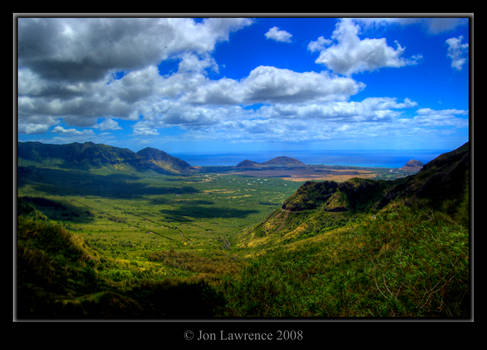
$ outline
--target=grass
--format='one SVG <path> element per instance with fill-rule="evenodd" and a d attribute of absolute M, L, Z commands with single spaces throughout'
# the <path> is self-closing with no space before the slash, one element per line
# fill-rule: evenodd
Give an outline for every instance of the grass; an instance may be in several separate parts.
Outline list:
<path fill-rule="evenodd" d="M 372 217 L 364 218 L 360 224 L 350 224 L 331 231 L 319 241 L 303 240 L 284 248 L 275 249 L 254 259 L 236 281 L 228 281 L 225 292 L 229 301 L 224 315 L 236 317 L 323 317 L 327 318 L 344 317 L 401 317 L 405 318 L 430 317 L 468 317 L 468 277 L 469 273 L 468 252 L 468 230 L 441 213 L 401 206 L 386 210 Z"/>
<path fill-rule="evenodd" d="M 19 168 L 18 209 L 18 226 L 19 312 L 21 317 L 70 318 L 313 317 L 468 317 L 468 196 L 464 198 L 456 213 L 447 214 L 439 208 L 414 207 L 395 200 L 382 209 L 368 206 L 371 199 L 376 200 L 387 185 L 386 181 L 355 180 L 339 185 L 340 191 L 332 193 L 333 183 L 309 184 L 310 191 L 296 191 L 302 183 L 274 178 L 252 177 L 215 173 L 203 173 L 190 176 L 168 176 L 150 172 L 113 174 L 107 170 L 92 172 L 77 170 L 37 168 L 28 166 Z"/>

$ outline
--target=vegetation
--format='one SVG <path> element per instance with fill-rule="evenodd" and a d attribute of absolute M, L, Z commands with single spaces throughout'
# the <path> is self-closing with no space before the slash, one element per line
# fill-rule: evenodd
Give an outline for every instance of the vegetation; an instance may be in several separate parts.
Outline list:
<path fill-rule="evenodd" d="M 189 164 L 162 151 L 152 148 L 147 147 L 135 153 L 128 149 L 121 148 L 89 142 L 83 144 L 77 143 L 62 145 L 54 145 L 44 144 L 37 142 L 20 142 L 18 149 L 19 158 L 25 164 L 32 164 L 40 163 L 43 165 L 56 165 L 62 168 L 78 169 L 101 168 L 106 167 L 117 170 L 135 170 L 140 171 L 151 170 L 165 174 L 182 174 L 189 173 L 192 168 Z"/>
<path fill-rule="evenodd" d="M 132 167 L 116 169 L 103 161 L 100 167 L 69 167 L 66 159 L 41 156 L 32 147 L 30 159 L 19 160 L 18 179 L 17 272 L 18 318 L 76 319 L 114 318 L 313 317 L 327 318 L 346 317 L 469 318 L 470 311 L 469 229 L 470 225 L 469 188 L 469 144 L 456 150 L 443 155 L 425 165 L 418 174 L 392 180 L 353 179 L 343 182 L 298 182 L 269 177 L 249 177 L 211 170 L 176 175 L 145 168 L 142 172 Z M 160 163 L 162 155 L 149 148 L 144 156 Z"/>
<path fill-rule="evenodd" d="M 228 303 L 225 314 L 240 317 L 324 317 L 328 318 L 343 317 L 469 317 L 469 274 L 468 229 L 459 225 L 442 213 L 403 206 L 391 206 L 374 216 L 331 230 L 327 234 L 295 241 L 284 249 L 278 245 L 251 262 L 236 280 L 228 282 L 226 292 Z"/>

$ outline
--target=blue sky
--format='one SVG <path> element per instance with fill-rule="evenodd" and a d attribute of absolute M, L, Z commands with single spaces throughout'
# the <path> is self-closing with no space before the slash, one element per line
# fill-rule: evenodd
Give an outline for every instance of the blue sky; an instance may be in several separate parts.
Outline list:
<path fill-rule="evenodd" d="M 39 141 L 49 143 L 65 143 L 90 141 L 138 150 L 149 145 L 172 153 L 230 153 L 346 149 L 352 150 L 377 149 L 406 150 L 422 149 L 451 150 L 468 141 L 469 91 L 469 18 L 223 18 L 18 18 L 18 141 Z"/>

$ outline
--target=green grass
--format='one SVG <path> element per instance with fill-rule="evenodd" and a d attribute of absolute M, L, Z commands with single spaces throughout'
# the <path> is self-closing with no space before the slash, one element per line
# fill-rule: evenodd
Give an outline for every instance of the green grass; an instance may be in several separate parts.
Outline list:
<path fill-rule="evenodd" d="M 96 171 L 38 168 L 27 166 L 19 169 L 18 231 L 19 311 L 22 317 L 66 318 L 279 317 L 468 317 L 468 289 L 468 195 L 464 198 L 456 212 L 450 213 L 452 205 L 445 203 L 448 210 L 406 206 L 404 202 L 394 201 L 381 210 L 367 204 L 376 199 L 388 183 L 353 179 L 332 196 L 327 189 L 334 184 L 310 185 L 312 192 L 295 192 L 302 183 L 274 179 L 211 173 L 181 176 L 128 172 L 115 174 L 106 169 Z M 281 210 L 282 202 L 297 210 Z"/>
<path fill-rule="evenodd" d="M 215 174 L 178 177 L 149 173 L 144 176 L 129 174 L 94 174 L 90 172 L 31 168 L 20 173 L 22 177 L 18 188 L 19 205 L 25 208 L 18 213 L 29 211 L 24 207 L 34 207 L 52 222 L 81 238 L 92 249 L 111 262 L 98 271 L 99 275 L 108 280 L 129 285 L 131 279 L 137 280 L 146 275 L 155 280 L 170 278 L 196 279 L 208 278 L 214 280 L 217 276 L 228 272 L 227 266 L 237 259 L 233 250 L 236 234 L 244 228 L 260 222 L 301 184 L 277 179 L 251 178 L 228 175 L 221 176 Z M 169 260 L 153 259 L 157 254 L 162 255 L 175 252 L 189 261 L 183 264 L 175 264 Z M 198 267 L 203 260 L 208 267 L 203 268 Z"/>
<path fill-rule="evenodd" d="M 442 213 L 399 206 L 364 219 L 359 223 L 350 224 L 330 232 L 319 241 L 300 241 L 298 245 L 273 250 L 253 260 L 237 280 L 228 280 L 225 291 L 228 302 L 224 315 L 236 317 L 323 317 L 327 318 L 344 317 L 403 317 L 407 318 L 428 317 L 468 317 L 468 306 L 469 296 L 467 287 L 469 278 L 468 230 Z"/>

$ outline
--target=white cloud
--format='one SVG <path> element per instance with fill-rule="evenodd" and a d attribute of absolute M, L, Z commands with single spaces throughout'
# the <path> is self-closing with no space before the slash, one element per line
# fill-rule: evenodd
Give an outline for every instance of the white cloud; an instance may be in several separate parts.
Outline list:
<path fill-rule="evenodd" d="M 406 25 L 419 22 L 422 19 L 416 18 L 392 17 L 391 18 L 379 17 L 364 17 L 362 18 L 354 18 L 353 21 L 359 23 L 363 25 L 367 28 L 375 28 L 392 25 Z"/>
<path fill-rule="evenodd" d="M 392 25 L 398 25 L 402 26 L 411 25 L 420 25 L 426 33 L 433 35 L 441 34 L 455 29 L 460 26 L 468 24 L 468 18 L 455 18 L 439 17 L 427 18 L 413 17 L 375 18 L 371 17 L 369 18 L 353 18 L 354 22 L 359 23 L 364 26 L 365 29 L 375 29 Z"/>
<path fill-rule="evenodd" d="M 336 44 L 326 47 L 321 47 L 320 54 L 315 62 L 322 64 L 335 72 L 346 75 L 367 71 L 371 71 L 385 67 L 402 67 L 408 65 L 416 64 L 421 56 L 417 55 L 412 58 L 408 59 L 401 57 L 405 50 L 396 40 L 396 49 L 388 46 L 385 38 L 373 39 L 366 38 L 361 40 L 358 35 L 360 27 L 354 23 L 352 19 L 344 18 L 338 22 L 332 36 Z M 317 42 L 311 42 L 312 49 L 318 49 L 321 43 Z M 324 44 L 326 39 L 321 37 L 320 42 Z"/>
<path fill-rule="evenodd" d="M 241 81 L 241 86 L 243 93 L 243 102 L 252 103 L 276 102 L 290 103 L 317 100 L 343 100 L 360 91 L 365 85 L 350 78 L 332 76 L 325 72 L 318 73 L 314 72 L 306 72 L 300 73 L 285 69 L 281 69 L 270 66 L 258 66 L 250 72 L 246 78 Z"/>
<path fill-rule="evenodd" d="M 178 66 L 178 72 L 203 72 L 210 67 L 213 71 L 218 72 L 218 66 L 213 58 L 212 58 L 207 55 L 205 55 L 202 59 L 193 53 L 189 52 L 185 52 L 179 56 L 181 60 Z"/>
<path fill-rule="evenodd" d="M 59 119 L 52 116 L 48 116 L 35 114 L 27 115 L 19 114 L 18 119 L 18 132 L 26 134 L 36 134 L 46 132 L 50 127 L 59 123 Z"/>
<path fill-rule="evenodd" d="M 283 42 L 290 43 L 291 41 L 292 34 L 284 30 L 280 30 L 277 26 L 275 26 L 271 28 L 265 34 L 266 38 L 280 42 Z"/>
<path fill-rule="evenodd" d="M 468 111 L 464 110 L 450 109 L 440 110 L 436 110 L 428 108 L 422 108 L 417 110 L 417 115 L 410 121 L 418 126 L 425 127 L 450 127 L 461 128 L 468 127 L 468 119 L 459 117 L 456 116 L 463 116 L 468 115 Z"/>
<path fill-rule="evenodd" d="M 75 136 L 82 135 L 92 135 L 94 134 L 93 130 L 89 129 L 82 130 L 82 131 L 72 128 L 71 129 L 67 129 L 59 125 L 55 127 L 54 127 L 52 131 L 53 133 L 57 133 L 65 135 L 77 135 Z"/>
<path fill-rule="evenodd" d="M 117 122 L 110 118 L 105 118 L 102 122 L 98 123 L 95 127 L 99 129 L 104 131 L 107 130 L 120 130 L 122 129 Z"/>
<path fill-rule="evenodd" d="M 395 98 L 367 98 L 359 102 L 351 101 L 334 101 L 322 103 L 291 104 L 287 105 L 278 104 L 270 106 L 264 106 L 261 110 L 263 115 L 269 118 L 286 119 L 298 119 L 302 120 L 319 119 L 328 121 L 353 123 L 360 122 L 388 121 L 400 115 L 399 110 L 416 106 L 416 102 L 406 98 L 401 102 L 397 102 Z"/>
<path fill-rule="evenodd" d="M 207 81 L 200 84 L 194 92 L 188 93 L 187 100 L 203 104 L 243 104 L 266 103 L 292 103 L 319 100 L 343 100 L 363 89 L 365 85 L 350 78 L 332 76 L 326 72 L 295 72 L 291 70 L 278 68 L 270 66 L 258 66 L 251 71 L 248 76 L 238 81 L 230 79 L 221 79 L 217 81 Z"/>
<path fill-rule="evenodd" d="M 210 18 L 198 23 L 189 18 L 19 18 L 18 43 L 19 66 L 29 68 L 45 79 L 67 81 L 93 81 L 101 79 L 111 70 L 137 70 L 150 65 L 154 65 L 167 58 L 188 51 L 204 54 L 212 51 L 217 42 L 228 40 L 230 33 L 251 24 L 253 20 L 246 18 Z"/>
<path fill-rule="evenodd" d="M 159 134 L 156 128 L 153 128 L 147 125 L 149 123 L 139 122 L 134 125 L 133 130 L 134 135 L 151 136 L 155 135 L 159 135 Z"/>
<path fill-rule="evenodd" d="M 27 134 L 42 133 L 50 130 L 56 136 L 51 140 L 83 140 L 101 137 L 104 131 L 121 129 L 116 119 L 133 119 L 133 135 L 150 137 L 159 135 L 160 128 L 178 127 L 185 131 L 182 137 L 249 142 L 260 140 L 326 140 L 334 138 L 381 136 L 402 132 L 421 134 L 433 128 L 456 128 L 465 126 L 465 119 L 460 117 L 466 111 L 419 109 L 413 118 L 403 118 L 404 110 L 417 106 L 413 101 L 385 97 L 367 98 L 361 101 L 349 101 L 350 97 L 364 89 L 366 85 L 351 78 L 350 74 L 387 67 L 398 67 L 415 63 L 416 58 L 403 58 L 404 48 L 397 42 L 395 48 L 388 46 L 385 39 L 360 39 L 358 25 L 350 20 L 340 21 L 329 40 L 322 36 L 308 44 L 308 51 L 320 53 L 317 60 L 335 72 L 300 72 L 269 66 L 257 66 L 241 79 L 210 79 L 209 70 L 218 71 L 218 64 L 211 55 L 216 43 L 227 40 L 231 32 L 247 25 L 252 21 L 245 19 L 207 19 L 199 23 L 189 19 L 146 19 L 137 21 L 97 19 L 93 22 L 65 19 L 46 20 L 19 19 L 19 132 Z M 177 71 L 165 76 L 160 76 L 157 64 L 165 58 L 180 59 Z M 268 34 L 286 40 L 285 32 L 276 28 Z M 114 72 L 124 70 L 123 78 L 115 79 Z"/>
<path fill-rule="evenodd" d="M 328 39 L 326 39 L 322 36 L 321 36 L 315 41 L 313 41 L 309 42 L 307 49 L 312 52 L 325 50 L 325 47 L 331 45 L 332 43 L 332 41 Z"/>
<path fill-rule="evenodd" d="M 448 46 L 447 55 L 451 60 L 451 67 L 457 70 L 461 70 L 463 66 L 466 62 L 466 54 L 468 54 L 468 47 L 469 47 L 468 43 L 462 43 L 464 37 L 460 35 L 459 37 L 454 37 L 450 38 L 445 41 Z"/>

